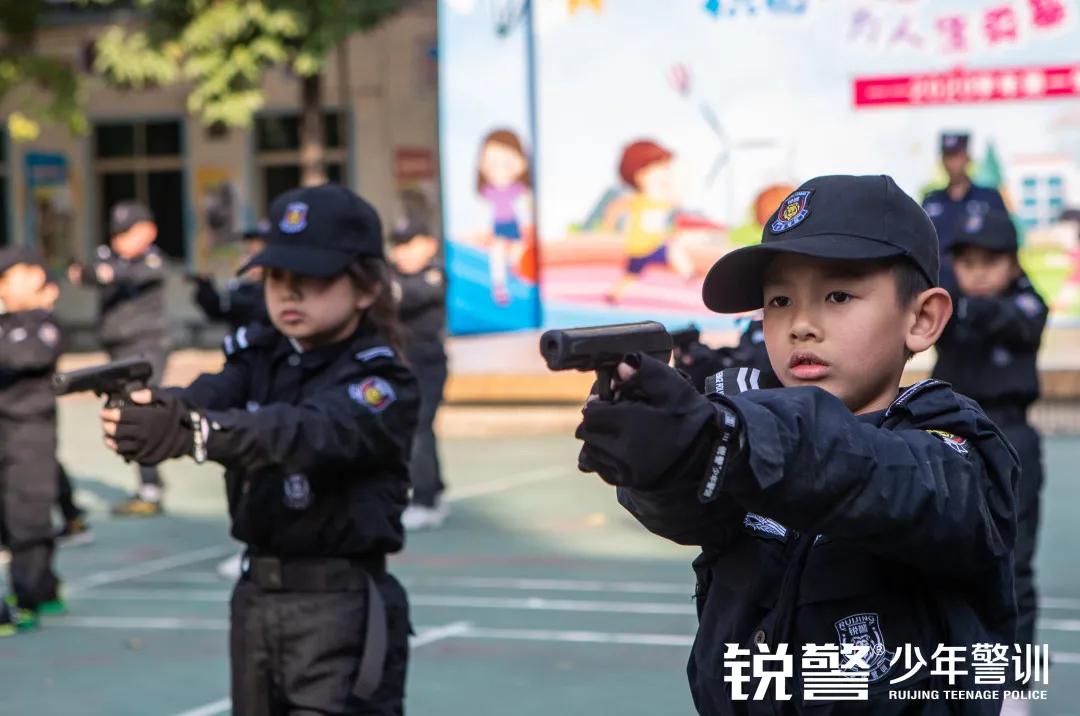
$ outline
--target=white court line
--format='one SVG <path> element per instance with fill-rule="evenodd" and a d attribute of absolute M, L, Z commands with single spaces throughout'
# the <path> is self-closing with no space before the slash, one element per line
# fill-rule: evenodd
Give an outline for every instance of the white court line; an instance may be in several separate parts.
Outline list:
<path fill-rule="evenodd" d="M 553 591 L 672 595 L 689 597 L 693 591 L 692 579 L 682 583 L 676 582 L 558 579 L 518 577 L 399 577 L 399 581 L 407 587 L 445 587 L 471 589 L 501 589 L 517 591 Z M 214 573 L 176 571 L 164 576 L 154 583 L 199 584 L 222 584 L 229 582 Z M 1039 600 L 1040 608 L 1056 610 L 1080 610 L 1080 599 L 1064 597 L 1044 597 Z"/>
<path fill-rule="evenodd" d="M 231 699 L 227 697 L 225 698 L 203 706 L 177 714 L 177 716 L 214 716 L 228 712 L 232 708 Z"/>
<path fill-rule="evenodd" d="M 443 626 L 430 628 L 423 630 L 418 634 L 410 639 L 410 647 L 416 648 L 449 638 L 461 635 L 469 631 L 472 626 L 467 622 L 455 622 Z M 175 716 L 215 716 L 229 711 L 232 705 L 230 698 L 225 698 L 178 714 Z"/>
<path fill-rule="evenodd" d="M 1043 618 L 1037 620 L 1037 628 L 1042 629 L 1057 631 L 1080 632 L 1080 619 L 1049 619 Z"/>
<path fill-rule="evenodd" d="M 679 615 L 695 615 L 696 611 L 694 605 L 651 602 L 622 602 L 579 600 L 561 600 L 538 597 L 514 598 L 486 597 L 465 597 L 453 595 L 423 594 L 409 596 L 410 604 L 414 606 L 474 608 L 483 609 L 499 609 L 537 611 L 561 611 L 636 614 Z"/>
<path fill-rule="evenodd" d="M 228 630 L 229 624 L 227 619 L 190 618 L 184 617 L 124 617 L 102 616 L 59 616 L 45 618 L 48 627 L 59 627 L 101 629 L 183 630 L 206 630 L 217 631 Z"/>
<path fill-rule="evenodd" d="M 137 563 L 121 569 L 101 571 L 73 580 L 65 585 L 65 593 L 69 595 L 100 586 L 128 580 L 177 567 L 221 557 L 235 552 L 236 547 L 232 545 L 219 545 L 214 547 L 210 547 Z"/>
<path fill-rule="evenodd" d="M 470 631 L 472 627 L 471 623 L 464 621 L 458 621 L 439 627 L 434 627 L 422 630 L 415 636 L 410 638 L 410 647 L 415 648 L 449 638 L 459 636 Z"/>
<path fill-rule="evenodd" d="M 644 594 L 669 594 L 689 597 L 693 592 L 693 582 L 675 583 L 632 581 L 614 581 L 518 578 L 456 577 L 422 577 L 400 580 L 407 586 L 447 587 L 489 589 L 596 592 L 609 593 Z"/>
<path fill-rule="evenodd" d="M 468 622 L 455 622 L 441 627 L 421 627 L 418 634 L 410 643 L 414 646 L 421 646 L 443 639 L 456 638 L 521 640 L 657 646 L 677 646 L 690 647 L 694 636 L 685 634 L 665 634 L 513 629 L 474 627 Z M 50 628 L 124 629 L 169 630 L 186 631 L 195 629 L 223 631 L 229 629 L 227 620 L 220 620 L 172 617 L 96 617 L 92 616 L 70 617 L 50 617 L 47 623 Z M 1054 664 L 1080 665 L 1080 653 L 1051 650 L 1051 659 Z M 427 637 L 432 631 L 438 639 Z"/>
<path fill-rule="evenodd" d="M 413 594 L 408 598 L 412 606 L 541 611 L 635 614 L 674 615 L 692 616 L 697 613 L 693 604 L 654 602 L 635 602 L 551 599 L 533 596 L 527 597 L 491 597 L 436 594 Z M 149 589 L 141 590 L 112 589 L 82 594 L 79 601 L 153 601 L 176 602 L 215 602 L 224 604 L 229 598 L 229 591 Z M 1051 631 L 1080 632 L 1080 619 L 1060 619 L 1040 618 L 1038 622 L 1038 628 Z"/>
<path fill-rule="evenodd" d="M 459 635 L 462 638 L 508 640 L 523 640 L 557 642 L 628 645 L 663 646 L 687 648 L 693 644 L 694 637 L 690 635 L 621 633 L 586 631 L 539 630 L 527 629 L 484 628 L 472 628 Z"/>
<path fill-rule="evenodd" d="M 550 599 L 541 597 L 490 597 L 435 594 L 414 594 L 409 596 L 409 601 L 412 606 L 543 611 L 563 611 L 597 613 L 646 614 L 669 615 L 695 615 L 696 611 L 693 605 L 688 603 L 634 602 Z M 217 602 L 224 604 L 229 599 L 229 591 L 181 591 L 164 589 L 154 590 L 140 590 L 108 589 L 80 595 L 80 601 L 116 601 Z"/>
<path fill-rule="evenodd" d="M 500 478 L 461 488 L 456 488 L 444 498 L 447 503 L 452 503 L 505 491 L 516 488 L 539 483 L 563 476 L 569 476 L 570 473 L 566 467 L 561 465 L 540 468 Z"/>

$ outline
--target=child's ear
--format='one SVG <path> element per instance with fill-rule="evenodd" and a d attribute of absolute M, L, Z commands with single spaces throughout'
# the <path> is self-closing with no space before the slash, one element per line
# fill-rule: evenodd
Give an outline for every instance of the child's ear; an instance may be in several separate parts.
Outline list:
<path fill-rule="evenodd" d="M 356 308 L 361 311 L 368 309 L 376 302 L 383 290 L 383 283 L 377 283 L 366 290 L 357 293 Z"/>
<path fill-rule="evenodd" d="M 909 317 L 909 323 L 905 340 L 907 350 L 916 355 L 930 348 L 936 343 L 952 315 L 953 308 L 951 297 L 945 289 L 936 287 L 922 292 L 912 301 Z"/>

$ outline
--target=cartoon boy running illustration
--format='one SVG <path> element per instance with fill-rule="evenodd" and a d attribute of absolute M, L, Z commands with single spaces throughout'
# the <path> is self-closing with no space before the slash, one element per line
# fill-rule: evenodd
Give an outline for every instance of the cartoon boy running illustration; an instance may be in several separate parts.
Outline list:
<path fill-rule="evenodd" d="M 638 279 L 647 266 L 654 264 L 666 264 L 686 280 L 693 274 L 692 264 L 685 251 L 676 244 L 671 243 L 673 218 L 678 206 L 676 202 L 671 168 L 672 152 L 652 140 L 638 140 L 625 147 L 619 165 L 619 176 L 633 191 L 611 202 L 605 214 L 603 225 L 605 230 L 614 231 L 620 228 L 624 236 L 627 259 L 625 273 L 606 296 L 609 303 L 618 303 L 622 296 Z"/>

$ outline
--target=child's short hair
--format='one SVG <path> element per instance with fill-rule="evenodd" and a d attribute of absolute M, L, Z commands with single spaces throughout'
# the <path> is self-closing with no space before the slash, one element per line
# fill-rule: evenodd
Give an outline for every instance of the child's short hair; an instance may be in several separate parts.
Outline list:
<path fill-rule="evenodd" d="M 932 287 L 929 281 L 921 270 L 911 261 L 904 259 L 895 259 L 890 262 L 896 283 L 897 297 L 900 307 L 906 307 L 919 295 Z"/>
<path fill-rule="evenodd" d="M 671 160 L 673 153 L 660 145 L 650 140 L 641 140 L 632 143 L 624 149 L 619 166 L 619 175 L 624 182 L 636 190 L 640 190 L 634 176 L 643 169 L 652 164 Z"/>

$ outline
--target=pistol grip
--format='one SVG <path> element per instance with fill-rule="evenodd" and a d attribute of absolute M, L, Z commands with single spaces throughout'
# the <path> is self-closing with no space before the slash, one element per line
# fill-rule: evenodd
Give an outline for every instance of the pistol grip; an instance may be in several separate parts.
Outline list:
<path fill-rule="evenodd" d="M 110 409 L 121 409 L 127 404 L 127 396 L 123 393 L 118 393 L 114 394 L 108 394 L 105 408 Z"/>
<path fill-rule="evenodd" d="M 611 385 L 615 374 L 616 366 L 602 367 L 597 369 L 598 394 L 601 400 L 609 401 L 613 400 L 614 395 Z"/>

